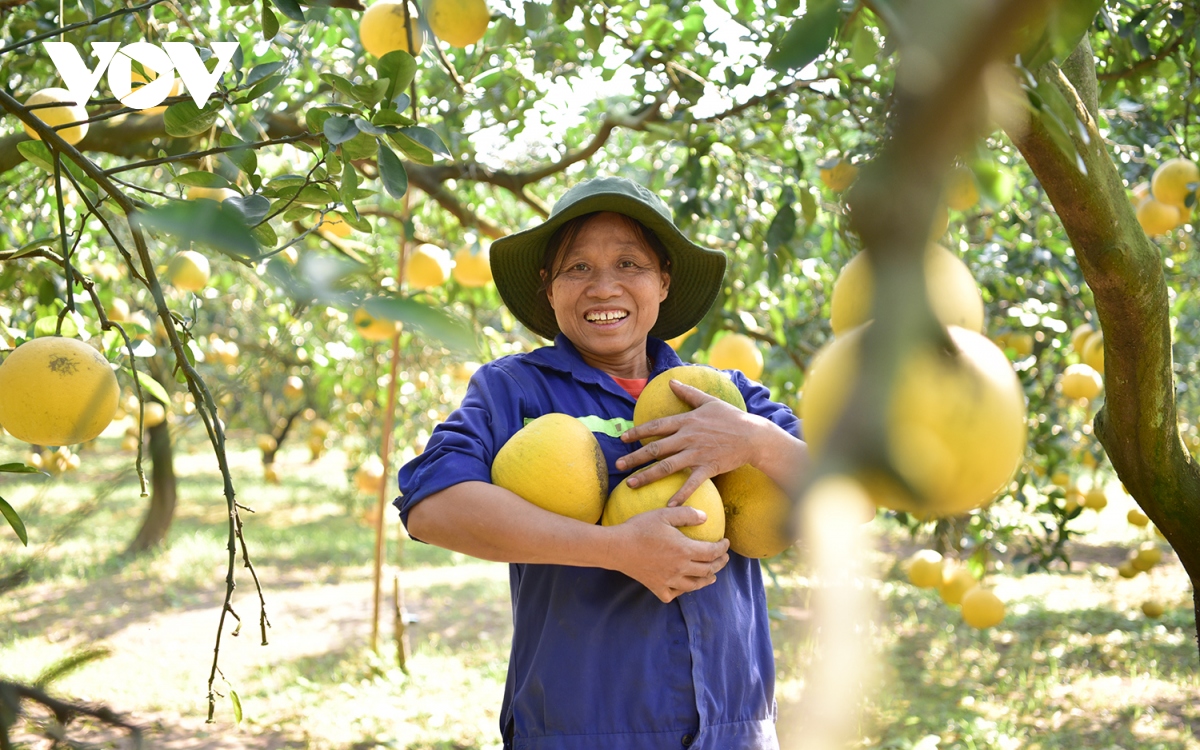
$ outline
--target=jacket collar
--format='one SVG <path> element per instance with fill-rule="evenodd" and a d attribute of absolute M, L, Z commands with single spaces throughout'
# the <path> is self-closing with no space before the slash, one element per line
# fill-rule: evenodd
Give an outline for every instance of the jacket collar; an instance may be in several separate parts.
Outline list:
<path fill-rule="evenodd" d="M 609 374 L 586 363 L 572 342 L 561 332 L 556 335 L 553 346 L 542 347 L 527 354 L 525 360 L 533 364 L 567 373 L 580 382 L 596 384 L 622 397 L 633 400 L 615 381 Z M 653 362 L 653 368 L 650 374 L 651 379 L 663 371 L 684 364 L 675 351 L 662 340 L 647 336 L 646 350 Z"/>

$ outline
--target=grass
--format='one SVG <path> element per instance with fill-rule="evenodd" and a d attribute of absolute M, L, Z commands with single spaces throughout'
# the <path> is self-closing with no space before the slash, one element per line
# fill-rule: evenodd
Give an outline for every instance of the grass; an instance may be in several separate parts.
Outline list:
<path fill-rule="evenodd" d="M 497 749 L 497 724 L 511 634 L 507 568 L 416 543 L 405 543 L 401 567 L 392 541 L 378 654 L 370 649 L 374 531 L 360 518 L 371 501 L 351 493 L 342 455 L 333 452 L 315 464 L 285 449 L 279 460 L 283 484 L 265 485 L 249 435 L 230 456 L 241 501 L 256 512 L 245 514 L 247 542 L 266 591 L 270 646 L 259 645 L 257 594 L 240 564 L 234 606 L 244 622 L 239 636 L 223 633 L 216 723 L 206 724 L 206 689 L 225 576 L 225 503 L 205 446 L 185 447 L 177 458 L 181 501 L 167 548 L 134 561 L 121 557 L 146 508 L 126 456 L 105 438 L 86 454 L 80 473 L 53 481 L 11 476 L 0 479 L 0 493 L 18 509 L 31 531 L 30 548 L 23 548 L 7 533 L 0 534 L 0 580 L 22 569 L 23 579 L 0 596 L 0 676 L 31 681 L 49 664 L 88 645 L 103 645 L 112 652 L 54 684 L 54 694 L 109 704 L 150 727 L 150 747 L 229 748 L 392 748 L 430 750 Z M 876 663 L 862 708 L 860 748 L 1151 748 L 1200 749 L 1200 682 L 1188 583 L 1173 555 L 1149 577 L 1119 580 L 1102 560 L 1118 559 L 1135 538 L 1117 501 L 1102 513 L 1084 519 L 1088 531 L 1071 572 L 993 576 L 992 583 L 1010 611 L 1002 625 L 981 633 L 964 627 L 956 610 L 902 580 L 895 563 L 913 550 L 900 532 L 882 523 L 871 563 L 878 574 L 865 581 L 882 605 L 869 639 Z M 809 582 L 799 564 L 777 559 L 769 596 L 774 622 L 783 747 L 804 747 L 804 735 L 792 719 L 804 691 L 805 667 L 819 648 L 805 618 Z M 408 628 L 412 651 L 407 673 L 398 668 L 391 626 L 391 581 L 399 571 L 408 610 L 420 619 Z M 123 746 L 120 734 L 85 722 L 71 733 L 98 746 Z M 1171 607 L 1160 621 L 1147 620 L 1136 608 L 1152 591 Z M 20 729 L 24 747 L 39 747 L 37 713 Z M 0 437 L 0 460 L 10 460 L 21 446 Z M 236 691 L 244 711 L 242 723 L 235 723 L 230 693 Z"/>

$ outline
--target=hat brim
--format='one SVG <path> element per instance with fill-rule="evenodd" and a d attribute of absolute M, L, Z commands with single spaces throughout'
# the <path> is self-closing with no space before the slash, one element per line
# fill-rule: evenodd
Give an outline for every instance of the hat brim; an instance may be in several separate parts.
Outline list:
<path fill-rule="evenodd" d="M 635 198 L 621 193 L 595 193 L 579 200 L 536 227 L 494 241 L 490 247 L 490 264 L 497 289 L 512 314 L 530 330 L 548 339 L 553 339 L 560 331 L 553 309 L 542 292 L 540 275 L 547 243 L 558 228 L 571 219 L 593 212 L 608 211 L 624 214 L 638 220 L 654 233 L 664 245 L 671 263 L 671 281 L 667 297 L 660 305 L 658 319 L 648 334 L 661 339 L 673 338 L 690 330 L 706 315 L 720 291 L 726 267 L 725 253 L 704 248 L 691 242 L 664 216 Z"/>

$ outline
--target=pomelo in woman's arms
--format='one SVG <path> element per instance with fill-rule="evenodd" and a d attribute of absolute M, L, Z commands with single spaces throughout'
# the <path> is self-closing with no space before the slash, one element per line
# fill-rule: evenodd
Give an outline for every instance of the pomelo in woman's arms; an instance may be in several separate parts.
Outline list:
<path fill-rule="evenodd" d="M 708 367 L 683 365 L 662 372 L 648 383 L 635 404 L 633 422 L 636 427 L 654 420 L 691 411 L 692 407 L 675 395 L 669 384 L 670 380 L 675 379 L 731 404 L 742 410 L 746 410 L 744 398 L 731 379 L 722 372 Z M 643 444 L 653 442 L 658 437 L 649 437 L 642 440 Z"/>
<path fill-rule="evenodd" d="M 608 487 L 607 463 L 599 444 L 591 430 L 578 419 L 562 413 L 550 413 L 534 419 L 513 435 L 497 453 L 491 468 L 492 483 L 509 490 L 526 500 L 547 510 L 591 524 L 600 519 Z"/>
<path fill-rule="evenodd" d="M 621 482 L 613 491 L 604 507 L 601 522 L 605 527 L 622 523 L 635 516 L 648 511 L 666 507 L 668 501 L 683 485 L 689 477 L 689 471 L 680 471 L 658 480 L 635 488 L 629 487 L 627 480 Z M 703 524 L 678 527 L 685 536 L 701 541 L 716 542 L 725 537 L 725 516 L 721 497 L 712 481 L 706 479 L 683 504 L 703 511 L 707 517 Z"/>

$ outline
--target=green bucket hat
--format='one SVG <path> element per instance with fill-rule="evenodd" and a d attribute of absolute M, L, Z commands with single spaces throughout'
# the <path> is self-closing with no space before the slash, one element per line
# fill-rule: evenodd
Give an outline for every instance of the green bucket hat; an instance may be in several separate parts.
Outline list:
<path fill-rule="evenodd" d="M 512 314 L 529 329 L 548 339 L 553 339 L 560 331 L 554 312 L 544 294 L 540 293 L 541 281 L 540 275 L 547 243 L 555 232 L 568 220 L 593 212 L 608 211 L 624 214 L 641 222 L 657 236 L 666 249 L 671 265 L 669 294 L 661 304 L 657 321 L 649 334 L 661 339 L 669 339 L 688 331 L 700 321 L 711 307 L 721 287 L 726 266 L 725 253 L 700 247 L 686 238 L 674 224 L 669 209 L 663 201 L 646 188 L 624 177 L 598 177 L 584 181 L 573 187 L 556 203 L 548 219 L 540 225 L 494 241 L 490 247 L 490 264 L 497 289 Z"/>

